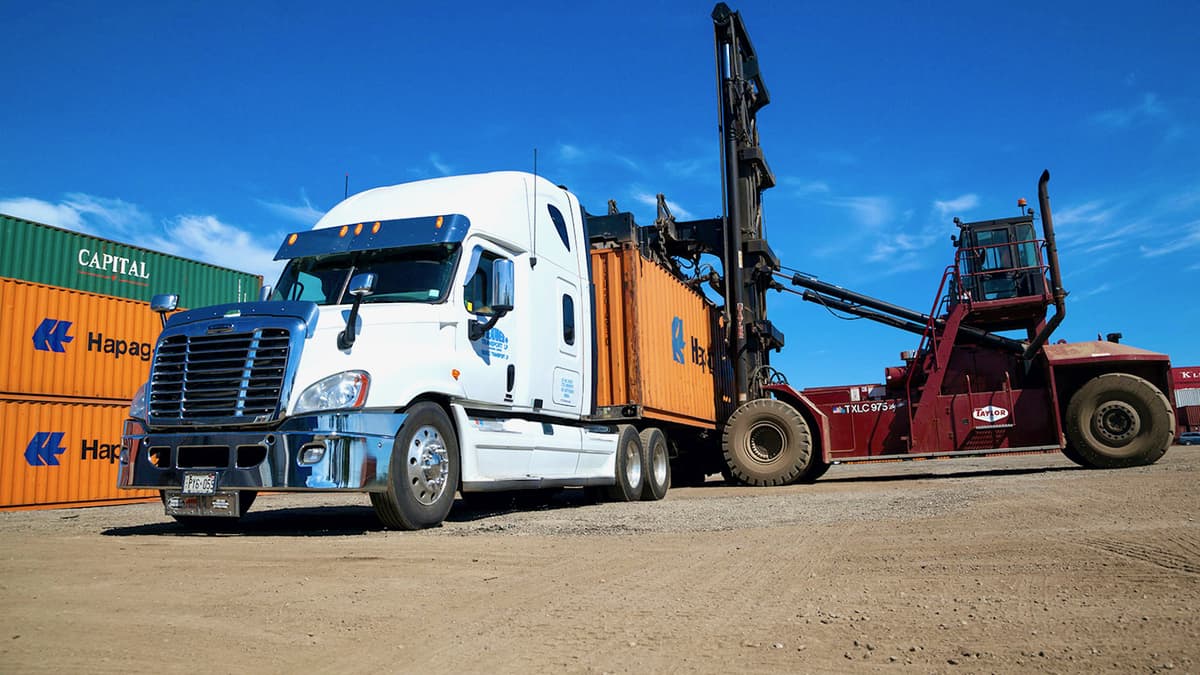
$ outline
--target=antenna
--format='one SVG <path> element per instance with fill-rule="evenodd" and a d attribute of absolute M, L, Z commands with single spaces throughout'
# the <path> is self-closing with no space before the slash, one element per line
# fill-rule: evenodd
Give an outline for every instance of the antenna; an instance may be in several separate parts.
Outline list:
<path fill-rule="evenodd" d="M 348 171 L 345 175 L 344 192 L 344 199 L 349 197 L 348 196 L 348 178 L 349 176 Z"/>
<path fill-rule="evenodd" d="M 535 268 L 537 263 L 536 246 L 536 221 L 538 209 L 537 200 L 537 183 L 538 173 L 537 164 L 538 152 L 536 146 L 533 150 L 533 205 L 531 223 L 531 251 L 530 264 L 531 268 Z"/>

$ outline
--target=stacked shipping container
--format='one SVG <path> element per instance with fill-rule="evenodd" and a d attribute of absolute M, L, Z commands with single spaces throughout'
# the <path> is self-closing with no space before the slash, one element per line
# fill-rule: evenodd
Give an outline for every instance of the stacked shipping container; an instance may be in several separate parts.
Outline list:
<path fill-rule="evenodd" d="M 261 282 L 260 277 L 121 244 L 0 214 L 0 373 L 0 508 L 22 508 L 109 503 L 156 497 L 151 491 L 118 491 L 115 487 L 121 428 L 130 399 L 148 375 L 152 349 L 162 324 L 146 303 L 154 293 L 178 292 L 185 307 L 255 299 Z"/>
<path fill-rule="evenodd" d="M 1175 394 L 1175 400 L 1177 423 L 1180 432 L 1187 431 L 1200 431 L 1200 365 L 1190 367 L 1177 367 L 1172 369 L 1172 383 Z"/>

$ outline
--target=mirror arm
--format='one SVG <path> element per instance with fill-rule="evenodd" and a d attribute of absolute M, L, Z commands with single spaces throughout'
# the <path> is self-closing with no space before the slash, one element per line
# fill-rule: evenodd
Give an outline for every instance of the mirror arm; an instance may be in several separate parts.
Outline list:
<path fill-rule="evenodd" d="M 359 307 L 362 301 L 363 295 L 355 295 L 355 299 L 348 316 L 346 328 L 338 335 L 337 343 L 339 350 L 347 350 L 351 348 L 355 341 L 355 332 L 354 330 L 358 315 Z"/>
<path fill-rule="evenodd" d="M 486 323 L 480 324 L 472 321 L 469 325 L 469 340 L 476 341 L 483 337 L 507 312 L 498 312 L 492 315 Z"/>

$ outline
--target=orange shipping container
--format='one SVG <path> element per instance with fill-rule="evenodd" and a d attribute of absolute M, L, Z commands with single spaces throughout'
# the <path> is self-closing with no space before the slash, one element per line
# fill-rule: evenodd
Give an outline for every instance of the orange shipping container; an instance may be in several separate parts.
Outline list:
<path fill-rule="evenodd" d="M 0 394 L 22 397 L 29 395 L 128 400 L 147 379 L 153 347 L 161 328 L 161 321 L 146 303 L 8 279 L 0 279 L 0 353 Z"/>
<path fill-rule="evenodd" d="M 643 417 L 704 428 L 714 428 L 730 404 L 731 367 L 715 335 L 718 330 L 716 308 L 700 293 L 686 286 L 664 268 L 642 257 L 634 247 L 591 250 L 595 297 L 597 344 L 597 408 L 638 406 Z"/>
<path fill-rule="evenodd" d="M 156 492 L 148 490 L 117 490 L 116 480 L 122 428 L 128 406 L 116 403 L 76 402 L 0 399 L 0 508 L 37 507 L 55 507 L 135 501 L 157 496 Z"/>

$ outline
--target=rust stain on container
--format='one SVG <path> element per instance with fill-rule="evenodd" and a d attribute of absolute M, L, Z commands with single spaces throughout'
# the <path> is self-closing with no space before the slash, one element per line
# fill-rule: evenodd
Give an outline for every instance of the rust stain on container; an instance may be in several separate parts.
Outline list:
<path fill-rule="evenodd" d="M 0 279 L 0 394 L 21 396 L 34 395 L 119 400 L 128 400 L 147 379 L 153 347 L 161 328 L 160 320 L 145 303 L 10 279 Z"/>
<path fill-rule="evenodd" d="M 597 407 L 640 405 L 644 417 L 706 428 L 714 428 L 728 399 L 728 362 L 722 350 L 716 308 L 698 292 L 689 288 L 660 266 L 642 257 L 634 247 L 591 250 L 597 329 Z"/>
<path fill-rule="evenodd" d="M 52 508 L 76 505 L 141 501 L 158 496 L 151 490 L 117 490 L 116 483 L 122 427 L 128 405 L 118 403 L 72 402 L 2 398 L 0 402 L 0 508 Z"/>

